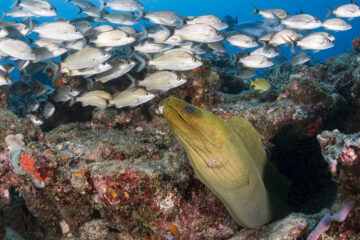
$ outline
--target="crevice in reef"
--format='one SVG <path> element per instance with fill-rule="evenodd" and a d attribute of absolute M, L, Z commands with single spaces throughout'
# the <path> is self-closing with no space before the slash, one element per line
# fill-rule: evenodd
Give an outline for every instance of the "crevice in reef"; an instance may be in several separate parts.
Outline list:
<path fill-rule="evenodd" d="M 302 212 L 308 214 L 317 212 L 326 207 L 331 206 L 336 196 L 337 188 L 335 182 L 333 182 L 328 168 L 328 164 L 324 161 L 321 153 L 321 149 L 315 137 L 311 137 L 299 139 L 290 128 L 284 128 L 281 132 L 270 141 L 275 145 L 271 150 L 271 155 L 270 160 L 275 163 L 279 171 L 289 178 L 292 182 L 292 183 L 289 195 L 289 202 L 293 211 L 298 212 Z"/>

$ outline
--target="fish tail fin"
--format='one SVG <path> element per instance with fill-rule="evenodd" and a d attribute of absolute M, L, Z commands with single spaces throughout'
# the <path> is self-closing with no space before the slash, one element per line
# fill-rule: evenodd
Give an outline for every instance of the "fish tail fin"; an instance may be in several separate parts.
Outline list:
<path fill-rule="evenodd" d="M 14 8 L 18 6 L 20 4 L 20 0 L 15 0 L 14 4 L 10 6 L 10 8 Z"/>
<path fill-rule="evenodd" d="M 254 86 L 255 88 L 255 82 L 254 81 L 250 79 L 250 81 L 249 79 L 250 83 L 249 88 L 252 88 Z"/>
<path fill-rule="evenodd" d="M 69 107 L 72 107 L 76 102 L 76 97 L 73 96 L 72 95 L 69 103 Z"/>
<path fill-rule="evenodd" d="M 331 16 L 333 14 L 333 10 L 328 6 L 325 7 L 329 10 L 327 11 L 329 11 L 327 15 L 325 16 L 327 17 Z"/>
<path fill-rule="evenodd" d="M 79 6 L 78 8 L 78 12 L 77 10 L 76 15 L 81 14 L 83 12 L 83 8 L 82 10 Z M 68 0 L 68 1 L 69 1 L 70 0 Z"/>
<path fill-rule="evenodd" d="M 2 15 L 0 19 L 2 19 L 8 16 L 7 15 L 7 14 L 4 10 L 0 9 Z"/>
<path fill-rule="evenodd" d="M 136 72 L 141 72 L 146 66 L 146 61 L 143 59 L 145 58 L 143 58 L 138 55 L 134 55 L 134 56 L 139 62 L 139 66 L 137 68 Z"/>
<path fill-rule="evenodd" d="M 87 85 L 87 89 L 89 90 L 93 89 L 94 85 L 94 80 L 93 82 L 92 78 L 88 77 L 84 77 L 85 81 L 86 79 Z"/>
<path fill-rule="evenodd" d="M 273 16 L 275 21 L 275 24 L 278 25 L 282 24 L 282 21 L 276 14 L 272 13 Z"/>
<path fill-rule="evenodd" d="M 102 19 L 103 17 L 104 11 L 105 5 L 106 7 L 106 2 L 104 0 L 100 0 L 100 6 L 98 10 L 96 11 L 97 17 L 96 16 L 95 21 L 98 21 Z"/>
<path fill-rule="evenodd" d="M 144 14 L 144 12 L 140 7 L 138 10 L 138 15 L 137 15 L 135 20 L 138 20 L 142 18 Z"/>
<path fill-rule="evenodd" d="M 253 4 L 252 3 L 253 11 L 251 14 L 253 15 L 256 14 L 259 14 L 260 10 Z"/>
<path fill-rule="evenodd" d="M 126 75 L 129 79 L 131 82 L 131 84 L 126 88 L 129 89 L 134 88 L 136 86 L 136 82 L 137 82 L 135 78 L 129 74 L 127 73 Z"/>
<path fill-rule="evenodd" d="M 33 32 L 34 26 L 35 28 L 34 20 L 31 18 L 30 18 L 28 27 L 28 31 L 26 32 L 26 36 L 27 35 Z"/>
<path fill-rule="evenodd" d="M 138 38 L 140 39 L 137 39 L 138 42 L 143 40 L 147 38 L 148 34 L 147 26 L 142 26 L 144 25 L 140 24 L 140 28 L 141 28 L 143 34 Z"/>
<path fill-rule="evenodd" d="M 297 46 L 297 42 L 291 38 L 290 37 L 286 40 L 289 41 L 290 41 L 291 45 L 291 53 L 294 54 L 295 54 L 295 47 Z"/>

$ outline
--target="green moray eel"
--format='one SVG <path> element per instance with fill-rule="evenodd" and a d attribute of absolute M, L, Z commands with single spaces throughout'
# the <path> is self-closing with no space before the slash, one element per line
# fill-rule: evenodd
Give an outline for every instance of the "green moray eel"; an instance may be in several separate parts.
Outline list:
<path fill-rule="evenodd" d="M 248 228 L 255 228 L 265 224 L 274 219 L 284 216 L 288 211 L 287 196 L 289 189 L 289 182 L 267 159 L 266 153 L 262 145 L 260 136 L 250 122 L 240 117 L 234 117 L 226 121 L 206 110 L 196 107 L 176 98 L 171 97 L 164 101 L 163 114 L 178 139 L 185 149 L 192 167 L 196 175 L 222 202 L 235 222 L 241 226 Z"/>

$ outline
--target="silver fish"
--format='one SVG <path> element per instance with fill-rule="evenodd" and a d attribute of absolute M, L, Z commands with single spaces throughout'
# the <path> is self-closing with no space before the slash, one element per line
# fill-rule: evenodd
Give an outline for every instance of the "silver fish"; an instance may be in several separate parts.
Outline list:
<path fill-rule="evenodd" d="M 253 55 L 262 55 L 267 57 L 268 58 L 273 58 L 279 55 L 280 54 L 278 49 L 270 46 L 263 46 L 265 47 L 258 48 L 251 52 L 250 54 Z"/>
<path fill-rule="evenodd" d="M 299 40 L 302 36 L 301 34 L 294 30 L 290 29 L 285 29 L 274 34 L 268 43 L 274 46 L 277 46 L 285 44 L 289 44 L 292 42 L 290 41 L 295 41 Z"/>
<path fill-rule="evenodd" d="M 258 44 L 255 40 L 248 36 L 244 34 L 233 33 L 226 37 L 226 39 L 231 45 L 236 46 L 242 48 L 250 48 L 257 47 L 258 45 Z"/>
<path fill-rule="evenodd" d="M 320 50 L 322 50 L 330 48 L 334 46 L 334 44 L 329 38 L 325 37 L 321 34 L 317 34 L 315 33 L 310 35 L 309 35 L 295 42 L 295 46 L 299 46 L 303 49 Z"/>
<path fill-rule="evenodd" d="M 138 24 L 139 22 L 134 16 L 126 13 L 107 13 L 103 15 L 102 18 L 112 23 L 126 25 L 130 26 L 133 25 Z"/>
<path fill-rule="evenodd" d="M 190 50 L 192 54 L 202 55 L 207 53 L 207 51 L 203 48 L 201 44 L 192 42 L 188 42 L 190 43 L 186 43 L 180 46 L 181 50 L 182 49 Z"/>
<path fill-rule="evenodd" d="M 135 35 L 137 32 L 134 28 L 127 26 L 120 26 L 122 27 L 118 27 L 117 29 L 126 33 L 131 36 Z"/>
<path fill-rule="evenodd" d="M 311 57 L 311 55 L 306 52 L 302 51 L 300 52 L 296 52 L 298 53 L 294 54 L 289 63 L 293 66 L 300 65 L 305 63 L 309 61 L 310 61 Z"/>
<path fill-rule="evenodd" d="M 8 21 L 0 21 L 0 25 L 3 29 L 4 27 L 8 33 L 7 37 L 12 38 L 21 38 L 30 33 L 31 31 L 29 27 L 25 24 L 21 23 L 17 23 Z"/>
<path fill-rule="evenodd" d="M 5 13 L 4 11 L 3 13 L 3 17 L 7 17 L 18 18 L 23 18 L 32 17 L 36 15 L 31 11 L 25 8 L 19 6 L 14 8 L 9 12 Z"/>
<path fill-rule="evenodd" d="M 228 24 L 219 18 L 213 15 L 203 15 L 191 19 L 191 20 L 186 21 L 186 25 L 187 23 L 188 25 L 193 24 L 202 23 L 210 25 L 219 31 L 228 28 Z"/>
<path fill-rule="evenodd" d="M 226 47 L 220 42 L 214 42 L 212 43 L 208 43 L 207 46 L 211 49 L 217 52 L 224 53 L 226 52 Z"/>
<path fill-rule="evenodd" d="M 242 68 L 238 71 L 237 76 L 241 79 L 248 79 L 254 77 L 256 74 L 255 70 L 250 68 Z"/>
<path fill-rule="evenodd" d="M 157 24 L 159 24 L 174 27 L 178 27 L 182 25 L 184 21 L 183 18 L 174 12 L 170 11 L 150 11 L 145 13 L 143 17 L 143 18 L 147 19 L 151 22 Z"/>
<path fill-rule="evenodd" d="M 169 71 L 160 71 L 147 75 L 144 80 L 139 82 L 139 86 L 141 86 L 145 87 L 150 90 L 154 90 L 167 91 L 171 89 L 179 86 L 185 83 L 186 83 L 187 80 L 178 76 L 177 74 Z"/>
<path fill-rule="evenodd" d="M 34 14 L 34 16 L 49 17 L 57 16 L 57 12 L 55 8 L 52 5 L 45 1 L 41 0 L 24 0 L 26 1 L 19 2 L 19 6 L 23 7 L 23 8 L 28 10 Z"/>
<path fill-rule="evenodd" d="M 331 41 L 334 41 L 335 40 L 335 36 L 334 36 L 331 34 L 327 32 L 316 32 L 306 35 L 308 36 L 313 34 L 320 35 L 321 35 L 327 38 Z"/>
<path fill-rule="evenodd" d="M 132 43 L 136 40 L 135 38 L 120 30 L 115 29 L 117 30 L 113 30 L 100 33 L 96 35 L 96 39 L 91 40 L 90 42 L 96 44 L 97 47 L 117 47 L 125 45 Z"/>
<path fill-rule="evenodd" d="M 94 67 L 108 60 L 111 56 L 111 54 L 100 49 L 96 48 L 85 48 L 67 57 L 61 65 L 61 68 L 67 68 L 71 70 L 77 69 Z"/>
<path fill-rule="evenodd" d="M 240 61 L 245 67 L 252 68 L 264 68 L 272 66 L 274 64 L 271 60 L 266 57 L 262 55 L 250 55 L 239 59 L 239 63 Z"/>
<path fill-rule="evenodd" d="M 89 77 L 89 76 L 97 74 L 108 71 L 108 69 L 109 71 L 112 67 L 113 66 L 107 63 L 103 63 L 91 68 L 76 69 L 78 70 L 76 70 L 70 71 L 69 76 L 85 76 Z"/>
<path fill-rule="evenodd" d="M 323 22 L 323 27 L 328 30 L 339 31 L 345 31 L 351 29 L 352 27 L 349 23 L 342 19 L 338 18 L 330 18 L 332 19 L 328 19 Z"/>
<path fill-rule="evenodd" d="M 38 126 L 43 124 L 44 123 L 43 120 L 42 120 L 38 117 L 32 114 L 28 114 L 24 115 L 29 119 L 30 119 L 30 120 L 34 125 Z"/>
<path fill-rule="evenodd" d="M 109 7 L 114 10 L 121 11 L 128 11 L 130 12 L 135 11 L 139 11 L 143 9 L 144 7 L 139 1 L 135 0 L 112 0 L 108 2 L 103 2 L 102 0 L 102 5 L 108 7 Z"/>
<path fill-rule="evenodd" d="M 184 39 L 191 41 L 207 43 L 214 42 L 222 41 L 225 37 L 223 34 L 218 31 L 213 27 L 207 24 L 201 23 L 194 23 L 196 24 L 184 25 L 181 29 L 175 30 L 175 33 Z"/>
<path fill-rule="evenodd" d="M 32 112 L 34 112 L 38 110 L 40 106 L 40 103 L 35 100 L 34 98 L 30 98 L 26 103 L 26 109 L 27 113 Z"/>
<path fill-rule="evenodd" d="M 156 56 L 151 60 L 147 63 L 150 65 L 154 65 L 157 69 L 161 70 L 165 70 L 184 71 L 193 69 L 199 67 L 203 64 L 202 61 L 197 58 L 188 51 L 181 49 L 173 49 L 175 50 L 170 50 Z"/>
<path fill-rule="evenodd" d="M 133 88 L 115 94 L 109 102 L 110 105 L 113 105 L 118 108 L 129 107 L 134 107 L 146 102 L 149 101 L 155 97 L 155 95 L 145 91 L 144 89 L 140 88 Z"/>
<path fill-rule="evenodd" d="M 111 63 L 112 67 L 113 68 L 107 71 L 96 75 L 95 77 L 95 81 L 99 81 L 103 83 L 120 77 L 132 70 L 135 67 L 136 63 L 136 62 L 132 60 L 128 61 L 122 60 L 124 59 L 120 59 Z"/>
<path fill-rule="evenodd" d="M 280 19 L 284 19 L 289 16 L 289 13 L 284 10 L 280 9 L 266 9 L 260 10 L 253 5 L 253 8 L 254 10 L 252 14 L 259 14 L 263 17 L 267 19 L 274 19 L 278 18 Z"/>
<path fill-rule="evenodd" d="M 75 26 L 67 22 L 61 21 L 56 21 L 58 22 L 53 22 L 45 23 L 39 26 L 34 28 L 33 31 L 39 33 L 39 36 L 42 38 L 57 40 L 62 41 L 71 41 L 83 38 L 83 37 L 82 33 L 78 30 L 77 30 Z"/>
<path fill-rule="evenodd" d="M 64 85 L 55 89 L 55 90 L 51 97 L 56 102 L 66 102 L 70 100 L 72 100 L 73 97 L 69 94 L 71 92 L 72 88 L 72 87 L 68 85 Z"/>
<path fill-rule="evenodd" d="M 89 30 L 93 28 L 93 26 L 87 21 L 77 21 L 79 22 L 74 22 L 73 24 L 76 28 L 78 30 L 83 34 L 84 34 L 89 31 Z"/>
<path fill-rule="evenodd" d="M 24 42 L 19 40 L 13 39 L 0 39 L 0 51 L 12 57 L 17 59 L 28 60 L 35 60 L 36 56 L 30 46 Z"/>
<path fill-rule="evenodd" d="M 65 2 L 70 2 L 80 8 L 85 8 L 83 9 L 92 8 L 96 8 L 96 7 L 91 1 L 85 0 L 65 0 Z"/>
<path fill-rule="evenodd" d="M 171 35 L 171 31 L 166 27 L 162 25 L 157 24 L 152 26 L 147 29 L 148 33 L 148 38 L 152 38 L 155 42 L 163 42 L 167 40 Z"/>
<path fill-rule="evenodd" d="M 184 40 L 181 36 L 177 34 L 174 34 L 172 35 L 164 41 L 163 42 L 163 43 L 171 45 L 182 45 L 186 43 L 192 43 L 189 41 Z"/>
<path fill-rule="evenodd" d="M 308 14 L 300 14 L 296 15 L 290 16 L 284 19 L 280 20 L 280 23 L 285 25 L 286 27 L 296 29 L 304 30 L 308 30 L 318 28 L 322 26 L 322 21 L 318 18 Z"/>
<path fill-rule="evenodd" d="M 6 70 L 6 69 L 2 67 L 4 66 L 0 66 L 0 86 L 7 85 L 8 85 L 12 84 L 12 80 L 10 76 Z"/>
<path fill-rule="evenodd" d="M 90 92 L 85 93 L 81 96 L 76 98 L 76 102 L 81 102 L 83 106 L 94 106 L 98 108 L 99 109 L 105 109 L 108 105 L 107 101 L 111 99 L 111 95 L 108 93 L 104 91 L 92 91 Z"/>
<path fill-rule="evenodd" d="M 357 4 L 352 3 L 343 5 L 337 7 L 333 10 L 329 7 L 327 7 L 329 11 L 327 17 L 333 14 L 334 14 L 338 17 L 342 17 L 351 19 L 355 17 L 359 17 L 360 15 L 360 8 Z"/>
<path fill-rule="evenodd" d="M 36 61 L 40 61 L 47 60 L 60 56 L 68 51 L 66 50 L 68 49 L 59 46 L 55 44 L 49 43 L 49 44 L 39 47 L 34 48 L 34 51 L 33 51 L 36 56 Z"/>
<path fill-rule="evenodd" d="M 134 46 L 134 50 L 137 51 L 144 53 L 157 53 L 161 52 L 166 51 L 174 47 L 173 45 L 170 45 L 162 43 L 155 43 L 150 40 L 146 40 L 144 41 L 139 43 Z"/>
<path fill-rule="evenodd" d="M 50 102 L 46 102 L 46 103 L 43 108 L 42 113 L 43 117 L 46 119 L 50 118 L 55 112 L 55 108 L 54 104 L 53 104 Z"/>

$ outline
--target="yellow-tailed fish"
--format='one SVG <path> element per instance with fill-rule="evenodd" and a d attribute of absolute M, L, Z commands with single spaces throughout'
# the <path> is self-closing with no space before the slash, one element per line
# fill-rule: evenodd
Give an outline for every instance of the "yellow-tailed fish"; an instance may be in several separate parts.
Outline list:
<path fill-rule="evenodd" d="M 269 81 L 263 78 L 257 78 L 253 81 L 254 80 L 250 80 L 250 84 L 249 88 L 254 87 L 254 90 L 259 90 L 259 92 L 263 92 L 267 91 L 271 89 L 271 85 Z"/>
<path fill-rule="evenodd" d="M 273 219 L 284 215 L 288 212 L 287 196 L 289 188 L 289 183 L 267 159 L 265 151 L 262 145 L 261 138 L 250 122 L 240 117 L 234 117 L 226 121 L 206 110 L 196 107 L 176 98 L 169 98 L 164 101 L 163 114 L 169 124 L 186 151 L 191 165 L 199 179 L 220 199 L 236 223 L 244 227 L 253 228 L 266 224 Z"/>

